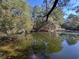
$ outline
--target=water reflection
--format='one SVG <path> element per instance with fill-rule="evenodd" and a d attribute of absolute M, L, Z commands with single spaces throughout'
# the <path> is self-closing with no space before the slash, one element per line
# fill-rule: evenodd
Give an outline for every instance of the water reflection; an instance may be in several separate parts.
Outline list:
<path fill-rule="evenodd" d="M 49 59 L 78 59 L 79 57 L 79 51 L 78 53 L 79 48 L 79 44 L 78 39 L 79 41 L 79 35 L 70 34 L 64 35 L 60 34 L 56 34 L 56 36 L 52 33 L 51 32 L 52 35 L 49 34 L 48 36 L 46 33 L 42 33 L 42 35 L 43 36 L 39 37 L 40 35 L 36 37 L 39 39 L 46 41 L 47 41 L 48 44 L 47 45 L 45 49 L 47 50 L 45 52 L 51 55 L 50 56 L 51 58 Z M 36 35 L 35 34 L 35 36 L 36 36 Z M 33 37 L 34 37 L 34 36 L 33 35 Z M 45 38 L 44 39 L 44 37 L 45 37 Z M 42 42 L 43 42 L 44 41 L 42 41 Z M 41 49 L 41 51 L 42 51 L 42 50 Z"/>
<path fill-rule="evenodd" d="M 43 47 L 46 47 L 44 48 L 45 50 L 44 51 L 51 53 L 52 52 L 57 52 L 61 50 L 62 49 L 61 44 L 62 40 L 60 36 L 56 35 L 58 36 L 52 36 L 47 33 L 38 33 L 38 35 L 34 34 L 36 35 L 33 35 L 34 39 L 35 39 L 39 42 L 36 43 L 40 45 L 42 44 L 45 45 Z M 44 49 L 40 50 L 42 51 Z M 42 41 L 41 42 L 41 40 L 42 40 Z M 41 47 L 42 48 L 42 45 Z M 40 43 L 41 43 L 41 44 L 40 44 Z"/>
<path fill-rule="evenodd" d="M 50 59 L 79 59 L 79 42 L 76 44 L 72 46 L 68 45 L 65 39 L 64 42 L 61 44 L 63 44 L 63 48 L 60 52 L 56 53 L 52 53 L 50 57 L 52 58 Z"/>
<path fill-rule="evenodd" d="M 79 35 L 67 34 L 68 35 L 64 35 L 60 36 L 65 38 L 62 39 L 66 40 L 69 45 L 72 45 L 76 44 L 79 39 Z"/>
<path fill-rule="evenodd" d="M 70 35 L 66 34 L 68 35 L 59 35 L 63 38 L 62 45 L 63 49 L 59 52 L 55 53 L 52 53 L 50 57 L 52 58 L 50 59 L 79 59 L 79 44 L 78 39 L 79 41 L 79 35 L 75 35 L 69 34 Z"/>
<path fill-rule="evenodd" d="M 43 33 L 37 32 L 39 33 L 35 33 L 29 34 L 25 37 L 18 36 L 19 38 L 15 41 L 17 42 L 7 44 L 6 46 L 0 46 L 0 51 L 4 51 L 8 53 L 5 54 L 9 57 L 6 59 L 12 59 L 12 58 L 17 59 L 78 59 L 79 57 L 79 51 L 78 53 L 79 48 L 79 44 L 78 39 L 79 41 L 79 35 L 69 34 L 64 34 L 60 33 L 62 34 L 51 33 L 41 32 Z M 5 58 L 3 59 L 5 59 L 7 58 L 6 57 L 4 54 L 3 56 L 5 56 Z M 1 57 L 2 59 L 2 55 Z"/>

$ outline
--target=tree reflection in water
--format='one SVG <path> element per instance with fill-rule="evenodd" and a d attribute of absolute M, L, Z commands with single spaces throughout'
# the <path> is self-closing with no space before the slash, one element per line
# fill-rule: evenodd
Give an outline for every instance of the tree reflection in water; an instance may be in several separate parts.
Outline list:
<path fill-rule="evenodd" d="M 54 33 L 49 34 L 51 33 L 41 32 L 43 33 L 37 32 L 39 33 L 35 33 L 29 34 L 25 37 L 18 36 L 20 37 L 15 40 L 17 41 L 12 43 L 10 42 L 7 43 L 6 41 L 7 45 L 1 46 L 0 47 L 0 51 L 3 52 L 4 56 L 3 54 L 0 58 L 4 59 L 8 58 L 6 59 L 14 59 L 12 58 L 17 59 L 50 59 L 49 56 L 50 53 L 57 53 L 61 51 L 63 47 L 62 48 L 62 43 L 64 40 L 65 38 L 66 40 L 69 45 L 73 45 L 76 44 L 77 41 L 79 37 L 78 35 L 69 35 L 71 34 L 67 35 L 69 34 L 65 35 L 60 34 L 62 35 Z M 57 35 L 54 35 L 55 34 Z"/>
<path fill-rule="evenodd" d="M 69 45 L 73 45 L 77 43 L 79 39 L 79 35 L 69 34 L 66 35 L 61 36 L 63 37 L 64 36 L 64 40 L 65 38 L 66 40 Z"/>
<path fill-rule="evenodd" d="M 33 38 L 37 40 L 35 41 L 38 41 L 36 45 L 34 46 L 33 46 L 34 51 L 37 50 L 38 50 L 37 53 L 42 52 L 43 52 L 47 55 L 49 55 L 49 53 L 58 52 L 62 49 L 62 45 L 60 44 L 62 44 L 62 40 L 60 36 L 56 34 L 57 36 L 54 35 L 54 33 L 51 33 L 49 36 L 49 33 L 36 33 L 38 34 L 34 33 L 33 34 Z M 34 49 L 35 46 L 37 48 Z M 39 48 L 39 46 L 40 46 L 40 47 Z"/>

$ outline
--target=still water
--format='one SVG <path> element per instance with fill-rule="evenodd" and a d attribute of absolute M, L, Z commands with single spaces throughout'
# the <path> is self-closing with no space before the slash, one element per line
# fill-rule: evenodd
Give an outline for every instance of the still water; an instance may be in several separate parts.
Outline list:
<path fill-rule="evenodd" d="M 77 44 L 72 45 L 68 45 L 67 41 L 65 39 L 62 44 L 63 49 L 61 51 L 56 53 L 52 53 L 51 55 L 51 59 L 79 59 L 79 42 L 75 43 Z"/>
<path fill-rule="evenodd" d="M 10 41 L 9 39 L 9 41 L 5 39 L 0 42 L 0 59 L 79 59 L 79 34 L 77 33 L 78 34 L 74 33 L 59 33 L 61 34 L 54 33 L 40 32 L 36 33 L 28 34 L 26 36 L 18 35 L 17 34 L 17 39 L 14 40 L 16 41 L 12 40 Z"/>
<path fill-rule="evenodd" d="M 45 49 L 38 48 L 41 49 L 40 52 L 42 51 L 46 51 L 44 52 L 48 54 L 47 55 L 49 56 L 49 58 L 45 58 L 43 55 L 39 56 L 39 59 L 79 59 L 79 35 L 73 34 L 55 34 L 55 33 L 50 35 L 48 32 L 48 34 L 46 33 L 37 33 L 39 34 L 35 34 L 33 35 L 34 39 L 39 40 L 39 41 L 43 43 L 44 42 L 46 45 Z M 43 56 L 43 58 L 40 57 Z M 41 43 L 40 45 L 42 46 Z M 43 47 L 44 47 L 44 46 L 43 45 Z M 42 40 L 42 41 L 41 41 L 41 40 Z"/>

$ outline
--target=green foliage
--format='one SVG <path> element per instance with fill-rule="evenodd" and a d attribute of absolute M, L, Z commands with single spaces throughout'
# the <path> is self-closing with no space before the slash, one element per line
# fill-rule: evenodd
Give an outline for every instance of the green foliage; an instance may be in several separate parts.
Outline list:
<path fill-rule="evenodd" d="M 2 0 L 2 2 L 0 2 L 0 31 L 4 32 L 4 33 L 8 34 L 8 32 L 12 32 L 10 33 L 16 32 L 14 33 L 18 32 L 23 29 L 29 33 L 32 29 L 33 25 L 36 27 L 34 28 L 40 28 L 38 27 L 44 24 L 42 23 L 45 19 L 44 20 L 42 16 L 43 16 L 47 13 L 41 8 L 43 7 L 38 7 L 38 6 L 33 9 L 33 15 L 31 15 L 31 11 L 32 11 L 30 7 L 31 6 L 29 6 L 22 0 L 4 0 L 4 1 Z M 55 40 L 53 37 L 55 36 L 51 37 L 52 35 L 53 34 L 49 35 L 49 33 L 32 33 L 32 35 L 28 34 L 25 36 L 27 37 L 25 37 L 21 35 L 14 35 L 18 37 L 15 38 L 15 37 L 10 38 L 9 42 L 7 38 L 7 41 L 4 41 L 7 43 L 4 43 L 4 46 L 0 46 L 0 51 L 6 52 L 4 54 L 8 56 L 12 56 L 16 57 L 19 56 L 22 58 L 17 58 L 20 59 L 26 59 L 28 58 L 23 58 L 20 56 L 24 56 L 23 57 L 27 55 L 31 48 L 34 50 L 31 52 L 40 53 L 41 51 L 50 52 L 57 52 L 61 50 L 61 41 L 60 37 L 56 37 Z M 60 10 L 58 9 L 60 8 L 56 8 L 53 13 L 49 16 L 52 17 L 52 20 L 53 18 L 55 22 L 56 20 L 59 24 L 63 24 L 59 21 L 63 20 L 62 16 L 63 18 L 63 16 Z M 33 16 L 33 17 L 34 25 L 33 23 L 31 19 L 31 16 Z M 32 36 L 33 34 L 33 38 Z"/>
<path fill-rule="evenodd" d="M 44 13 L 41 7 L 37 6 L 36 5 L 33 9 L 32 16 L 33 19 L 32 19 L 34 23 L 34 28 L 38 28 L 42 25 L 43 25 L 42 21 L 43 23 L 43 15 L 44 17 L 43 13 Z"/>
<path fill-rule="evenodd" d="M 21 35 L 20 39 L 18 39 L 17 43 L 15 45 L 17 49 L 21 49 L 24 50 L 31 46 L 33 41 L 33 38 L 31 34 L 28 34 L 26 37 L 22 37 Z"/>
<path fill-rule="evenodd" d="M 13 29 L 13 24 L 12 19 L 8 18 L 10 17 L 5 16 L 1 18 L 3 19 L 1 20 L 0 21 L 0 28 L 2 32 L 7 33 L 7 31 Z"/>
<path fill-rule="evenodd" d="M 47 53 L 58 52 L 62 49 L 61 45 L 62 39 L 61 41 L 60 37 L 56 37 L 52 36 L 52 37 L 47 33 L 39 33 L 35 34 L 37 35 L 33 34 L 34 39 L 36 39 L 35 43 L 36 41 L 36 46 L 35 44 L 34 49 L 37 53 L 37 51 L 39 52 L 41 51 L 39 50 L 44 51 Z M 36 51 L 35 49 L 36 47 Z M 53 39 L 53 37 L 54 37 L 54 38 Z M 40 48 L 40 46 L 41 46 L 41 47 Z"/>
<path fill-rule="evenodd" d="M 55 8 L 57 9 L 54 9 L 53 13 L 52 17 L 53 15 L 54 20 L 58 22 L 60 26 L 61 25 L 64 23 L 64 19 L 63 16 L 64 16 L 62 12 L 59 8 Z"/>
<path fill-rule="evenodd" d="M 38 42 L 37 43 L 37 44 L 32 45 L 32 48 L 35 54 L 37 54 L 45 50 L 46 48 L 44 43 Z"/>
<path fill-rule="evenodd" d="M 20 29 L 25 29 L 25 31 L 30 32 L 32 28 L 33 24 L 32 26 L 31 16 L 31 12 L 30 8 L 24 1 L 20 0 L 10 0 L 4 1 L 2 0 L 2 1 L 0 5 L 0 27 L 1 31 L 7 33 L 8 29 L 10 31 L 14 29 L 17 31 L 22 30 Z"/>
<path fill-rule="evenodd" d="M 0 59 L 5 59 L 5 57 L 1 57 L 0 55 Z"/>
<path fill-rule="evenodd" d="M 56 37 L 54 38 L 50 40 L 49 39 L 47 50 L 49 53 L 56 52 L 57 52 L 61 51 L 62 47 L 61 46 L 61 42 L 62 42 L 60 38 L 61 37 Z"/>
<path fill-rule="evenodd" d="M 73 45 L 77 43 L 76 37 L 75 39 L 74 37 L 72 38 L 67 40 L 67 42 L 69 45 Z"/>
<path fill-rule="evenodd" d="M 79 17 L 75 15 L 71 14 L 70 14 L 68 18 L 67 22 L 66 22 L 61 26 L 67 29 L 76 30 L 78 30 L 79 29 L 78 25 L 79 27 Z"/>

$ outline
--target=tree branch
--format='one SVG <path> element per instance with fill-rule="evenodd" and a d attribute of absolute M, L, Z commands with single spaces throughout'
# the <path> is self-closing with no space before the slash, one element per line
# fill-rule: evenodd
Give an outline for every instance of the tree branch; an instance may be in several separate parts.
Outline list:
<path fill-rule="evenodd" d="M 49 12 L 46 13 L 48 14 L 43 17 L 46 17 L 46 20 L 41 23 L 44 23 L 42 24 L 47 23 L 49 16 L 52 12 L 56 6 L 58 2 L 58 0 L 55 0 L 54 4 Z M 40 27 L 35 30 L 35 32 L 37 32 L 41 29 L 40 28 L 44 27 L 41 25 Z"/>
<path fill-rule="evenodd" d="M 58 2 L 58 0 L 55 0 L 54 4 L 49 12 L 47 13 L 46 17 L 46 21 L 47 23 L 48 19 L 49 16 L 52 12 L 56 6 Z"/>

